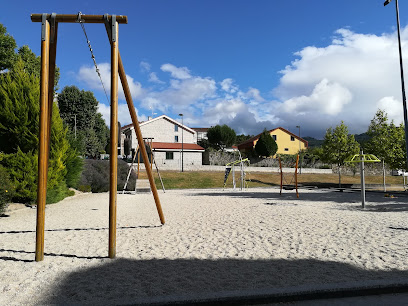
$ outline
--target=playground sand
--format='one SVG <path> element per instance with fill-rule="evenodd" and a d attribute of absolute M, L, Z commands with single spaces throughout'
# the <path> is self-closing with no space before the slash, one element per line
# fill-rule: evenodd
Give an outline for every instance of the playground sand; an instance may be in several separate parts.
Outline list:
<path fill-rule="evenodd" d="M 263 293 L 308 291 L 349 286 L 369 286 L 373 284 L 408 283 L 408 197 L 403 195 L 392 198 L 379 193 L 367 193 L 366 209 L 361 210 L 360 193 L 337 192 L 326 190 L 300 190 L 300 199 L 296 198 L 294 191 L 285 191 L 281 197 L 278 189 L 268 188 L 242 192 L 229 190 L 171 190 L 159 193 L 166 221 L 164 226 L 160 225 L 152 194 L 118 195 L 117 226 L 117 259 L 107 259 L 108 247 L 108 194 L 80 194 L 46 207 L 45 257 L 43 262 L 34 262 L 35 246 L 36 210 L 25 206 L 8 211 L 9 217 L 0 218 L 0 305 L 85 304 L 117 304 L 172 301 L 182 299 L 219 297 Z"/>

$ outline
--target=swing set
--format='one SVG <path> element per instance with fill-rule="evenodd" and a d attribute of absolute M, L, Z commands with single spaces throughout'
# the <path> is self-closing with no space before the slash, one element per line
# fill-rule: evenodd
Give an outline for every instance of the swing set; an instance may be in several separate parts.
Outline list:
<path fill-rule="evenodd" d="M 236 178 L 235 174 L 236 172 L 235 168 L 239 165 L 239 171 L 240 175 L 239 177 L 240 185 L 240 189 L 241 191 L 245 189 L 245 187 L 248 188 L 248 181 L 246 180 L 247 174 L 245 170 L 245 167 L 250 165 L 250 162 L 248 158 L 242 159 L 241 155 L 240 154 L 240 159 L 230 163 L 226 164 L 225 174 L 224 177 L 224 181 L 223 190 L 225 189 L 229 175 L 232 171 L 233 189 L 234 191 L 236 188 Z"/>
<path fill-rule="evenodd" d="M 45 211 L 50 141 L 50 135 L 55 76 L 56 54 L 58 23 L 80 23 L 84 30 L 84 23 L 101 23 L 105 25 L 111 48 L 111 81 L 110 104 L 111 108 L 110 119 L 110 137 L 111 141 L 110 164 L 109 219 L 109 233 L 108 258 L 116 258 L 116 223 L 117 201 L 117 172 L 118 154 L 117 150 L 118 140 L 118 75 L 121 82 L 140 149 L 146 166 L 146 170 L 161 224 L 165 222 L 158 194 L 141 131 L 118 47 L 118 24 L 127 24 L 127 16 L 119 15 L 87 15 L 79 14 L 75 15 L 61 14 L 31 14 L 31 22 L 41 22 L 41 64 L 40 97 L 39 144 L 38 167 L 37 208 L 36 241 L 35 261 L 42 261 L 44 257 L 44 233 Z M 91 45 L 87 37 L 88 46 Z M 96 62 L 93 56 L 94 63 L 96 67 Z"/>
<path fill-rule="evenodd" d="M 138 145 L 134 153 L 134 154 L 131 165 L 128 172 L 127 178 L 125 184 L 123 188 L 122 194 L 126 193 L 126 188 L 130 178 L 130 176 L 134 166 L 136 158 L 137 156 L 137 170 L 136 174 L 135 191 L 135 195 L 137 192 L 137 180 L 139 179 L 140 169 L 140 162 L 141 164 L 139 145 Z M 150 168 L 152 169 L 154 163 L 158 176 L 160 180 L 163 191 L 165 194 L 165 188 L 155 159 L 153 151 L 153 144 L 152 140 L 155 138 L 148 138 L 143 138 L 145 147 L 148 148 L 148 156 L 150 152 L 150 156 L 151 158 L 150 161 Z"/>
<path fill-rule="evenodd" d="M 297 176 L 299 160 L 299 154 L 298 154 L 295 161 L 294 166 L 293 164 L 295 170 L 293 174 L 288 177 L 288 175 L 283 172 L 282 164 L 280 156 L 278 157 L 279 163 L 280 183 L 280 196 L 282 193 L 282 189 L 289 190 L 297 189 L 296 190 L 296 194 L 297 198 L 299 198 L 298 187 L 298 183 Z M 290 176 L 290 181 L 288 180 L 289 178 Z"/>

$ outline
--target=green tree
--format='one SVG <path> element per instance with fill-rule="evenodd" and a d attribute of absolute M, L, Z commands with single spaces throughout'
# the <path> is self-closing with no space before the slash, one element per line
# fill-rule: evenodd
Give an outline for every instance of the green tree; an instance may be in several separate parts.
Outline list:
<path fill-rule="evenodd" d="M 104 152 L 109 138 L 109 131 L 101 114 L 97 112 L 98 108 L 98 102 L 91 91 L 80 90 L 75 86 L 66 86 L 58 96 L 58 103 L 62 119 L 69 128 L 71 144 L 80 152 L 85 155 L 93 158 Z"/>
<path fill-rule="evenodd" d="M 260 156 L 269 157 L 275 155 L 277 151 L 278 147 L 275 140 L 273 138 L 270 134 L 268 130 L 265 128 L 263 132 L 261 133 L 260 137 L 255 146 L 255 152 Z"/>
<path fill-rule="evenodd" d="M 12 68 L 15 62 L 16 58 L 15 50 L 17 46 L 17 45 L 14 39 L 11 35 L 7 33 L 7 29 L 0 22 L 0 71 Z"/>
<path fill-rule="evenodd" d="M 208 129 L 207 134 L 208 140 L 211 146 L 216 149 L 218 150 L 226 148 L 232 146 L 235 142 L 236 138 L 236 134 L 234 130 L 228 126 L 224 124 L 225 125 L 217 125 Z"/>
<path fill-rule="evenodd" d="M 396 126 L 392 120 L 390 124 L 388 121 L 388 116 L 386 112 L 382 110 L 378 110 L 371 122 L 368 128 L 367 134 L 370 136 L 370 140 L 365 145 L 365 149 L 367 152 L 375 155 L 389 165 L 393 169 L 401 169 L 405 168 L 405 160 L 406 156 L 405 149 L 405 134 L 403 125 Z"/>
<path fill-rule="evenodd" d="M 18 57 L 22 59 L 24 63 L 24 68 L 28 73 L 33 74 L 37 77 L 40 77 L 41 71 L 41 57 L 36 55 L 26 44 L 18 49 Z M 55 72 L 54 87 L 54 92 L 56 92 L 59 88 L 58 89 L 58 84 L 60 76 L 59 67 L 56 66 Z"/>
<path fill-rule="evenodd" d="M 36 194 L 38 147 L 39 103 L 39 78 L 32 74 L 28 73 L 24 67 L 24 62 L 19 58 L 11 71 L 0 76 L 0 109 L 4 110 L 0 114 L 0 138 L 1 146 L 0 150 L 6 153 L 1 162 L 9 171 L 10 177 L 16 187 L 15 197 L 19 200 L 27 202 L 34 202 Z M 66 164 L 71 148 L 66 137 L 67 131 L 63 126 L 56 103 L 54 103 L 51 124 L 51 142 L 49 160 L 48 185 L 48 191 L 59 190 L 54 195 L 64 197 L 67 190 L 65 183 L 67 173 Z"/>
<path fill-rule="evenodd" d="M 102 114 L 98 112 L 96 115 L 95 121 L 95 125 L 94 129 L 96 133 L 96 136 L 99 141 L 98 144 L 98 153 L 100 154 L 105 153 L 105 148 L 109 141 L 110 137 L 110 131 L 106 124 L 104 118 L 103 120 Z"/>
<path fill-rule="evenodd" d="M 336 126 L 334 130 L 331 128 L 327 129 L 324 139 L 322 149 L 323 147 L 323 157 L 322 155 L 324 161 L 338 166 L 339 176 L 339 185 L 341 188 L 341 168 L 344 164 L 346 159 L 351 155 L 359 153 L 359 144 L 355 140 L 353 135 L 349 135 L 348 128 L 342 120 L 340 125 Z"/>
<path fill-rule="evenodd" d="M 253 135 L 249 135 L 239 134 L 241 135 L 237 135 L 236 138 L 236 144 L 240 144 L 253 137 Z"/>
<path fill-rule="evenodd" d="M 34 75 L 27 73 L 24 69 L 24 63 L 20 58 L 15 65 L 14 69 L 9 73 L 1 75 L 0 84 L 0 107 L 2 110 L 0 113 L 0 141 L 1 145 L 0 150 L 5 153 L 16 153 L 18 148 L 25 152 L 35 149 L 38 143 L 39 107 L 39 79 Z"/>

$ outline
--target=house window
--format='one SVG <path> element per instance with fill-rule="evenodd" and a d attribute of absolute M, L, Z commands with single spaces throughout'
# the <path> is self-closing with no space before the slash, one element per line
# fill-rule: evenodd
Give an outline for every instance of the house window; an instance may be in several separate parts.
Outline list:
<path fill-rule="evenodd" d="M 272 135 L 273 138 L 276 142 L 277 138 L 277 135 Z"/>
<path fill-rule="evenodd" d="M 175 132 L 178 132 L 178 125 L 175 125 Z"/>
<path fill-rule="evenodd" d="M 175 142 L 179 142 L 179 138 L 176 134 L 175 138 Z"/>
<path fill-rule="evenodd" d="M 291 136 L 291 141 L 295 141 L 295 137 L 293 136 Z"/>
<path fill-rule="evenodd" d="M 284 151 L 289 151 L 289 149 L 287 148 L 285 148 Z"/>
<path fill-rule="evenodd" d="M 166 160 L 173 160 L 174 159 L 174 155 L 173 154 L 175 153 L 171 152 L 166 152 Z"/>

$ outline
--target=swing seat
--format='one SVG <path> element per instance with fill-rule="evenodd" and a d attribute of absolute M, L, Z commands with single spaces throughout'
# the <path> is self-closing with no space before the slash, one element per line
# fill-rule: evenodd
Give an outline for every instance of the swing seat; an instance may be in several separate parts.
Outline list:
<path fill-rule="evenodd" d="M 294 190 L 295 188 L 295 186 L 293 185 L 283 185 L 282 188 L 286 190 Z"/>

